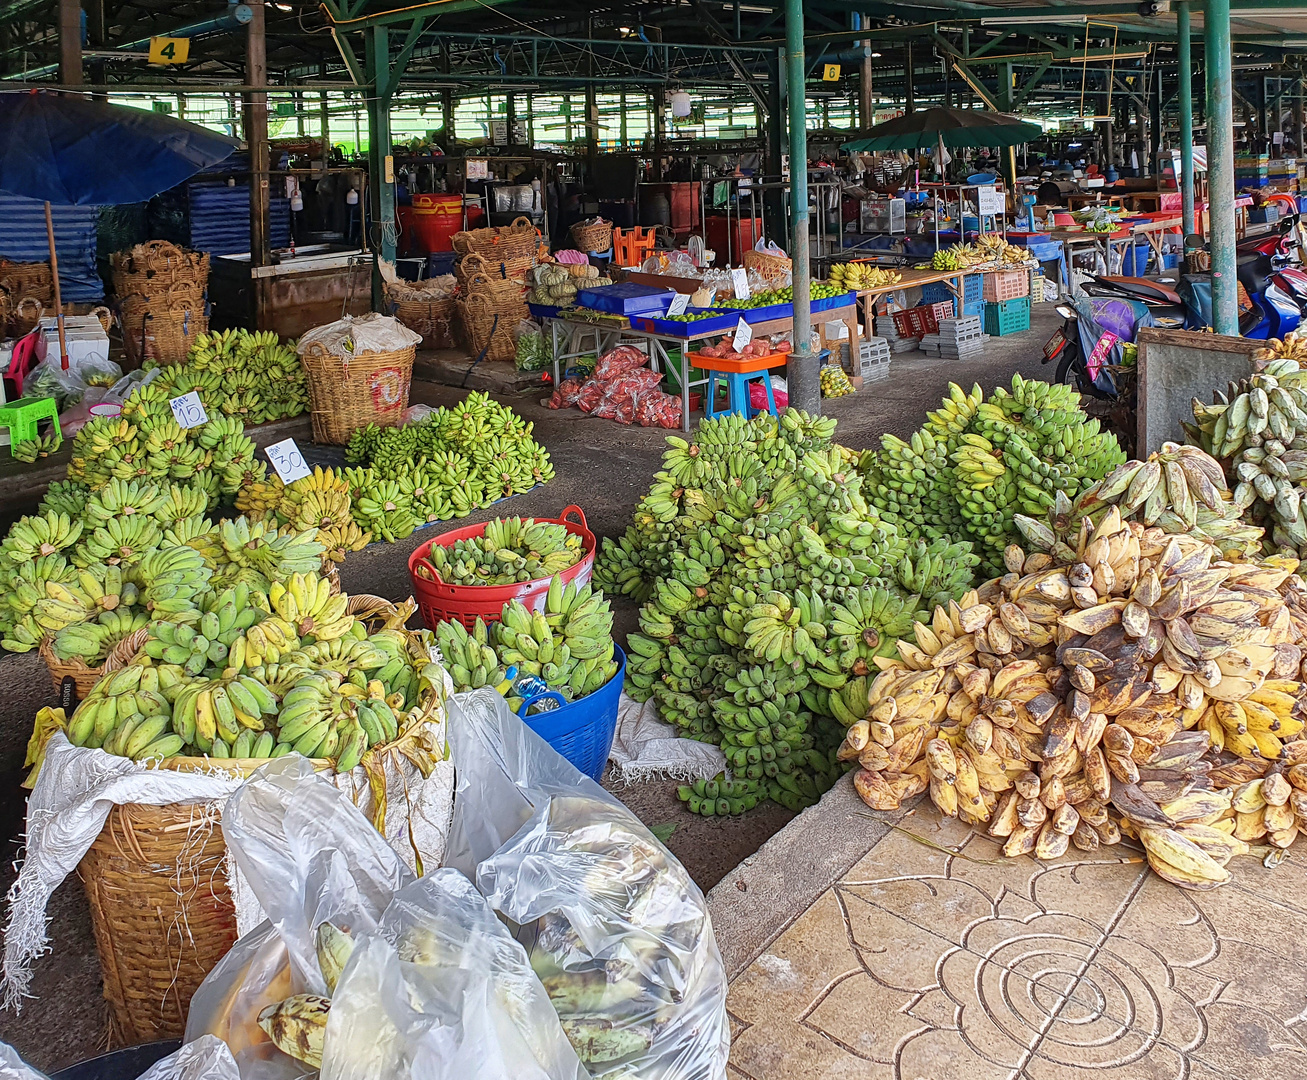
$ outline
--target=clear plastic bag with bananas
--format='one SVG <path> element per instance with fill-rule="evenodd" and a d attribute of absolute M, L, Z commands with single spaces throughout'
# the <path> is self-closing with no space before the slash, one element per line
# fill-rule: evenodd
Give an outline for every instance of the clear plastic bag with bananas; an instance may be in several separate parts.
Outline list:
<path fill-rule="evenodd" d="M 687 1080 L 724 1075 L 730 1037 L 725 1008 L 726 980 L 702 894 L 684 868 L 627 808 L 564 760 L 510 712 L 498 694 L 482 690 L 451 708 L 450 741 L 459 784 L 446 864 L 471 876 L 496 912 L 522 928 L 518 934 L 574 1048 L 593 1075 L 659 1076 Z"/>

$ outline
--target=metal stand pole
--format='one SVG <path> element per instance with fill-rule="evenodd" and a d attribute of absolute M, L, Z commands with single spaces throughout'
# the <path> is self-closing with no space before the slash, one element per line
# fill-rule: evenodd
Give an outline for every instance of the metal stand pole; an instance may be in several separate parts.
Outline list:
<path fill-rule="evenodd" d="M 1186 236 L 1195 232 L 1195 212 L 1193 160 L 1192 69 L 1191 45 L 1190 8 L 1189 0 L 1179 0 L 1176 10 L 1177 18 L 1179 83 L 1178 91 L 1181 161 L 1181 178 L 1183 231 Z"/>
<path fill-rule="evenodd" d="M 1234 196 L 1235 192 L 1233 132 L 1233 91 L 1229 0 L 1209 0 L 1204 10 L 1207 87 L 1208 179 L 1208 207 L 1210 230 L 1214 329 L 1218 334 L 1238 336 L 1238 325 Z"/>
<path fill-rule="evenodd" d="M 793 326 L 794 346 L 787 365 L 787 383 L 791 404 L 812 414 L 820 414 L 821 402 L 817 358 L 810 353 L 811 321 L 810 294 L 809 221 L 807 179 L 806 101 L 805 82 L 804 21 L 802 0 L 786 0 L 786 61 L 787 67 L 792 231 L 791 244 L 793 295 Z"/>

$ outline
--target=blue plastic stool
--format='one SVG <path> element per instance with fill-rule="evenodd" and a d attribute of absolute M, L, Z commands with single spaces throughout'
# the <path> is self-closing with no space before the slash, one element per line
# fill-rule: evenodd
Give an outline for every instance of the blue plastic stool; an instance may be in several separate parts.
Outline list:
<path fill-rule="evenodd" d="M 768 370 L 764 369 L 760 371 L 745 373 L 723 372 L 710 372 L 707 404 L 705 410 L 705 419 L 712 419 L 734 413 L 739 413 L 750 419 L 763 410 L 751 406 L 749 391 L 749 381 L 762 378 L 768 405 L 766 411 L 775 417 L 777 413 Z M 719 411 L 715 409 L 715 398 L 719 375 L 726 378 L 729 406 Z"/>

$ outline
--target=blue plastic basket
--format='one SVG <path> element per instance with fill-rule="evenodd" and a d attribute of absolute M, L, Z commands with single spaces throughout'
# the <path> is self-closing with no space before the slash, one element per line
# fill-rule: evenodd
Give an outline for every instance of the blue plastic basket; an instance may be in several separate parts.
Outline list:
<path fill-rule="evenodd" d="M 599 782 L 604 771 L 615 733 L 618 707 L 626 666 L 626 654 L 614 643 L 614 657 L 618 662 L 618 670 L 605 685 L 585 697 L 554 710 L 523 717 L 528 726 L 582 772 Z M 534 698 L 524 702 L 518 712 L 524 713 Z"/>

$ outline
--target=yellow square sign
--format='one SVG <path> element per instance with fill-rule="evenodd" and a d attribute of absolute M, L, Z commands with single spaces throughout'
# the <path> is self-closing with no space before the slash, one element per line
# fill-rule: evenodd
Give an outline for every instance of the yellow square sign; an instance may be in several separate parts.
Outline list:
<path fill-rule="evenodd" d="M 825 64 L 823 74 L 823 81 L 833 82 L 839 80 L 841 68 L 839 64 Z"/>
<path fill-rule="evenodd" d="M 150 41 L 148 57 L 148 63 L 163 65 L 186 63 L 189 55 L 189 38 L 159 37 L 152 37 Z"/>

